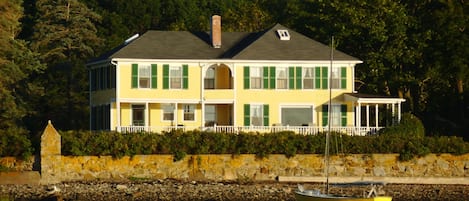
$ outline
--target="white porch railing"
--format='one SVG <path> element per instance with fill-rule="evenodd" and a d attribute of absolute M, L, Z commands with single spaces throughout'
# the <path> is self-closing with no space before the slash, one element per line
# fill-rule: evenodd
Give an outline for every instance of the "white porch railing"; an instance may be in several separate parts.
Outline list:
<path fill-rule="evenodd" d="M 122 126 L 116 128 L 118 132 L 128 133 L 143 132 L 167 132 L 175 130 L 180 130 L 184 131 L 191 130 L 198 130 L 214 132 L 229 133 L 251 132 L 266 133 L 287 131 L 291 131 L 298 134 L 307 135 L 315 135 L 319 133 L 328 131 L 328 127 L 304 126 L 220 126 L 216 125 L 208 127 L 194 127 L 184 126 L 178 125 L 180 126 Z M 331 127 L 331 132 L 336 132 L 351 135 L 356 135 L 360 136 L 376 134 L 380 129 L 385 127 Z"/>

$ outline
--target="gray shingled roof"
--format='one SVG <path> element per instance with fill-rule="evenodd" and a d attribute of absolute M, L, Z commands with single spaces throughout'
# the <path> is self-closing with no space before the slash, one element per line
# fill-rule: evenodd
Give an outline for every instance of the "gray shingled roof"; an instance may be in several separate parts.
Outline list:
<path fill-rule="evenodd" d="M 279 24 L 277 24 L 261 32 L 247 33 L 249 32 L 222 32 L 222 44 L 221 48 L 213 48 L 210 44 L 210 38 L 209 33 L 205 32 L 173 31 L 148 31 L 136 39 L 126 45 L 122 45 L 96 59 L 95 61 L 117 58 L 136 59 L 220 59 L 247 60 L 330 60 L 330 51 L 329 47 Z M 358 59 L 336 50 L 334 53 L 334 60 L 360 61 Z M 290 40 L 280 40 L 276 31 L 279 29 L 287 29 L 291 37 Z"/>

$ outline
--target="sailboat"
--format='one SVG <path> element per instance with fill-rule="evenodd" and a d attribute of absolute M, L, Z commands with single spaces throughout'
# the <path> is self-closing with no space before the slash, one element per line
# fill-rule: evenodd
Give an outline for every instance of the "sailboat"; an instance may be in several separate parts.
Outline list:
<path fill-rule="evenodd" d="M 351 196 L 341 195 L 329 194 L 329 140 L 331 132 L 331 116 L 333 115 L 328 115 L 328 131 L 326 134 L 325 161 L 326 189 L 326 193 L 321 193 L 318 189 L 310 190 L 304 189 L 303 185 L 298 185 L 298 188 L 295 192 L 295 196 L 297 201 L 333 201 L 337 200 L 342 201 L 391 201 L 393 197 L 387 196 L 382 196 L 378 194 L 377 189 L 385 184 L 382 182 L 359 182 L 349 183 L 335 184 L 346 187 L 363 186 L 365 185 L 370 187 L 370 191 L 362 196 Z M 333 52 L 334 54 L 334 38 L 332 35 L 331 42 L 331 51 L 330 60 L 329 77 L 329 81 L 332 80 Z M 332 88 L 330 83 L 328 85 L 329 91 L 328 114 L 331 114 L 331 107 L 332 95 L 331 90 Z"/>

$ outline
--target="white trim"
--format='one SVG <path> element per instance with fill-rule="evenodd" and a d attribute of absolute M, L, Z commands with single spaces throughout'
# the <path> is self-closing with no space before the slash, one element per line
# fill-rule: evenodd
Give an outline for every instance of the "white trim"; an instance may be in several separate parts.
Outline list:
<path fill-rule="evenodd" d="M 204 103 L 209 104 L 232 104 L 236 101 L 232 99 L 212 99 L 210 100 L 205 100 Z"/>
<path fill-rule="evenodd" d="M 131 63 L 140 62 L 151 62 L 164 63 L 162 62 L 169 63 L 194 63 L 198 64 L 203 63 L 229 63 L 242 65 L 255 64 L 272 64 L 299 65 L 322 64 L 330 66 L 330 60 L 246 60 L 224 59 L 147 59 L 125 58 L 112 58 L 112 61 L 125 62 Z M 342 64 L 353 65 L 363 63 L 363 61 L 357 60 L 335 60 L 334 63 L 336 65 L 344 65 Z"/>
<path fill-rule="evenodd" d="M 115 91 L 116 113 L 116 124 L 118 124 L 113 126 L 118 128 L 117 131 L 119 132 L 121 131 L 120 128 L 122 125 L 121 120 L 122 122 L 121 115 L 121 104 L 119 96 L 120 95 L 119 91 L 120 93 L 120 68 L 118 68 L 118 63 L 111 61 L 110 60 L 111 65 L 112 65 L 116 68 L 115 73 L 116 73 L 115 77 L 116 75 L 115 81 L 116 79 L 115 87 L 116 93 Z M 112 121 L 111 124 L 112 126 Z M 111 130 L 113 129 L 112 127 Z"/>
<path fill-rule="evenodd" d="M 123 98 L 119 100 L 121 101 L 119 102 L 128 102 L 143 103 L 147 102 L 152 103 L 191 103 L 196 104 L 200 103 L 200 99 L 143 99 L 127 98 Z"/>

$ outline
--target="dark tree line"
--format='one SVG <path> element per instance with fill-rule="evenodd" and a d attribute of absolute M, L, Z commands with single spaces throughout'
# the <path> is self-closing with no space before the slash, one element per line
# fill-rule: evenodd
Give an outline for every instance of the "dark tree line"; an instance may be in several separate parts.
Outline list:
<path fill-rule="evenodd" d="M 63 130 L 88 129 L 88 74 L 84 64 L 90 59 L 118 45 L 129 36 L 152 29 L 163 30 L 209 30 L 210 15 L 217 14 L 222 15 L 223 31 L 260 31 L 276 23 L 280 23 L 328 45 L 333 34 L 338 42 L 337 48 L 364 61 L 356 69 L 356 81 L 358 92 L 397 96 L 406 98 L 404 110 L 415 114 L 424 121 L 428 135 L 457 135 L 469 137 L 469 93 L 465 88 L 469 83 L 469 73 L 468 0 L 411 0 L 407 1 L 337 0 L 322 1 L 318 0 L 228 0 L 224 1 L 204 0 L 0 0 L 0 130 L 19 130 L 26 135 L 34 135 L 41 131 L 48 120 L 52 120 L 57 128 Z"/>

